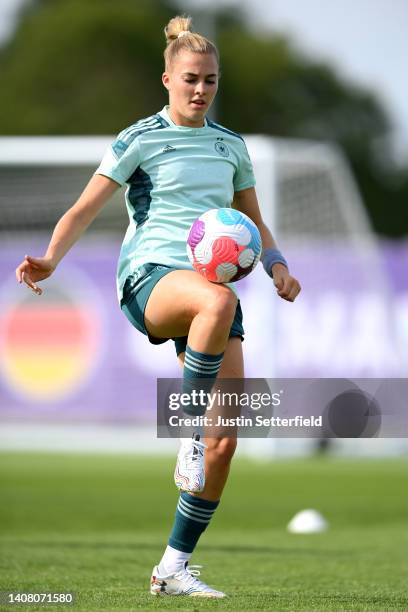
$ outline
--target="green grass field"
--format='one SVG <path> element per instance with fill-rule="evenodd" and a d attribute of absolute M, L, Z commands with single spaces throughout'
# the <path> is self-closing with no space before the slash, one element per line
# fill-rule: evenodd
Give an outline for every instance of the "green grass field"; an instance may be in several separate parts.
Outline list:
<path fill-rule="evenodd" d="M 408 461 L 396 460 L 369 461 L 313 459 L 260 463 L 237 459 L 223 500 L 210 528 L 204 535 L 191 563 L 204 565 L 202 578 L 211 585 L 228 593 L 229 599 L 208 601 L 189 598 L 154 598 L 147 593 L 151 567 L 158 562 L 171 526 L 177 495 L 172 479 L 174 458 L 156 459 L 127 456 L 0 454 L 1 590 L 32 592 L 71 591 L 76 593 L 75 610 L 189 609 L 288 610 L 408 610 L 408 486 Z M 295 512 L 308 507 L 319 509 L 330 522 L 332 528 L 325 534 L 302 536 L 286 533 L 286 524 Z M 62 610 L 63 606 L 40 607 L 31 605 L 28 610 Z"/>

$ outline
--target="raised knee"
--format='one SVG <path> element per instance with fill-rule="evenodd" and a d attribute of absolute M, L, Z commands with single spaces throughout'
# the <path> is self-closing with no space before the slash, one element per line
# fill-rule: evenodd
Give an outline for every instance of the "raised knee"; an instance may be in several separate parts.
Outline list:
<path fill-rule="evenodd" d="M 237 296 L 227 287 L 221 286 L 213 290 L 210 298 L 206 304 L 206 310 L 221 319 L 229 319 L 232 321 L 235 315 L 237 303 Z"/>
<path fill-rule="evenodd" d="M 208 441 L 207 446 L 207 452 L 211 453 L 214 459 L 224 464 L 228 464 L 232 459 L 235 452 L 237 446 L 237 442 L 236 438 L 213 438 Z"/>

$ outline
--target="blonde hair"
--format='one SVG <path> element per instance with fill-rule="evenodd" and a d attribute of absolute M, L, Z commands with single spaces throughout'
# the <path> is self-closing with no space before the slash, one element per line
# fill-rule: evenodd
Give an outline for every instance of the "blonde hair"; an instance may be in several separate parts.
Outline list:
<path fill-rule="evenodd" d="M 214 54 L 219 65 L 219 53 L 214 43 L 198 33 L 192 31 L 192 21 L 191 17 L 185 16 L 177 16 L 172 18 L 164 29 L 167 45 L 164 52 L 165 66 L 165 70 L 169 69 L 173 61 L 180 51 L 187 50 L 195 53 L 206 54 L 210 53 Z"/>

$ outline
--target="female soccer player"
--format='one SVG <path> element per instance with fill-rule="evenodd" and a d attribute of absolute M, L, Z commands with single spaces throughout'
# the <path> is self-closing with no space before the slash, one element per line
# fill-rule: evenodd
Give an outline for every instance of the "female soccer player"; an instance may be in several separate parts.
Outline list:
<path fill-rule="evenodd" d="M 218 375 L 223 378 L 244 378 L 244 370 L 241 344 L 243 333 L 241 308 L 235 292 L 227 285 L 210 283 L 192 269 L 186 253 L 186 236 L 193 221 L 207 209 L 232 206 L 248 215 L 259 228 L 263 245 L 262 261 L 281 298 L 293 302 L 300 290 L 299 282 L 290 275 L 286 264 L 261 216 L 254 187 L 255 183 L 252 167 L 243 139 L 237 134 L 207 119 L 206 115 L 217 92 L 219 75 L 219 56 L 215 45 L 200 34 L 192 32 L 190 18 L 174 17 L 166 27 L 165 71 L 161 79 L 169 94 L 169 105 L 159 112 L 124 129 L 109 148 L 96 172 L 77 201 L 57 223 L 44 257 L 26 257 L 16 270 L 17 281 L 24 282 L 39 296 L 43 292 L 36 283 L 51 276 L 60 261 L 120 185 L 127 184 L 126 201 L 130 223 L 123 242 L 118 265 L 118 291 L 121 308 L 131 323 L 156 345 L 173 338 L 187 388 L 194 389 L 195 379 L 207 378 L 211 385 Z M 197 570 L 188 567 L 188 562 L 200 536 L 209 523 L 218 505 L 237 443 L 233 438 L 207 438 L 204 444 L 196 434 L 193 439 L 182 441 L 175 472 L 176 483 L 181 491 L 169 543 L 160 562 L 153 570 L 150 589 L 152 594 L 224 597 L 224 593 L 212 589 L 197 578 Z"/>

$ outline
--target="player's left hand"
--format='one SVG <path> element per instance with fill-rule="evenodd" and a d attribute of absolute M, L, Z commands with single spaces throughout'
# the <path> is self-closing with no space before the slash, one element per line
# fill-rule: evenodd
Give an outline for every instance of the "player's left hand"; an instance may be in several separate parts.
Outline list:
<path fill-rule="evenodd" d="M 290 275 L 287 267 L 279 263 L 277 263 L 272 266 L 273 279 L 275 287 L 277 288 L 277 292 L 280 297 L 290 302 L 293 302 L 301 290 L 301 287 L 297 279 Z"/>

